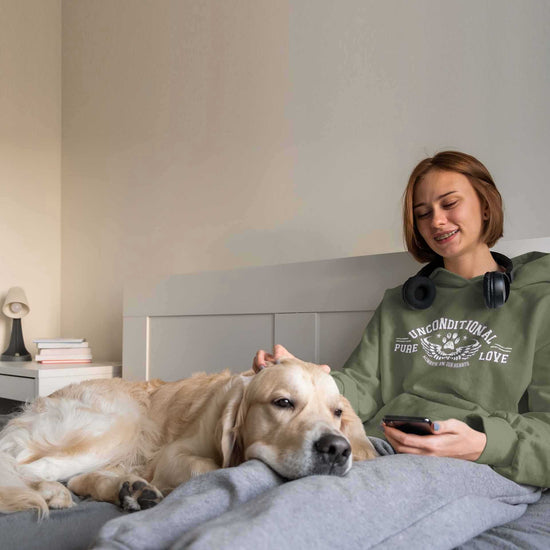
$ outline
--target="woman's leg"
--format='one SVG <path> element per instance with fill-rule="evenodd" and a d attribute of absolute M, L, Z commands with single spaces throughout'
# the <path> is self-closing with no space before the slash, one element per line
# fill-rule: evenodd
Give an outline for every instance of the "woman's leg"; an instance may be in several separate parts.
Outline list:
<path fill-rule="evenodd" d="M 283 547 L 321 549 L 347 548 L 432 549 L 451 549 L 491 527 L 510 521 L 521 516 L 529 503 L 537 501 L 541 492 L 535 488 L 519 485 L 497 474 L 487 466 L 461 460 L 407 455 L 390 455 L 356 464 L 345 477 L 314 476 L 286 483 L 274 488 L 210 521 L 200 525 L 184 534 L 172 548 L 210 549 L 217 548 L 245 550 L 258 548 L 279 550 Z"/>
<path fill-rule="evenodd" d="M 134 550 L 168 547 L 182 535 L 203 523 L 220 516 L 230 510 L 237 507 L 282 484 L 286 481 L 263 463 L 253 460 L 236 468 L 222 469 L 193 479 L 176 489 L 155 508 L 148 511 L 147 515 L 133 515 L 120 518 L 107 524 L 100 532 L 95 548 L 130 548 Z M 370 438 L 378 453 L 382 455 L 393 454 L 393 449 L 384 439 Z"/>
<path fill-rule="evenodd" d="M 489 467 L 459 460 L 391 454 L 392 448 L 382 440 L 372 441 L 383 457 L 356 464 L 345 477 L 317 476 L 286 482 L 262 463 L 254 460 L 235 468 L 220 470 L 200 476 L 179 487 L 156 507 L 146 513 L 128 516 L 109 522 L 101 531 L 96 548 L 115 549 L 176 548 L 235 548 L 241 550 L 261 548 L 280 550 L 282 545 L 297 548 L 369 548 L 377 545 L 381 548 L 452 548 L 488 529 L 520 517 L 529 503 L 537 501 L 541 493 L 536 489 L 516 484 L 493 472 Z"/>

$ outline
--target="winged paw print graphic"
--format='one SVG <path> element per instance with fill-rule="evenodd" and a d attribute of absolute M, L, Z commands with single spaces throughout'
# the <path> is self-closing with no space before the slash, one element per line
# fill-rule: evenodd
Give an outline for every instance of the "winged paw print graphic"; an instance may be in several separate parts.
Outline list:
<path fill-rule="evenodd" d="M 481 347 L 480 341 L 468 335 L 462 336 L 457 332 L 441 332 L 421 339 L 421 344 L 427 356 L 435 360 L 448 360 L 463 361 L 472 357 L 478 352 Z"/>

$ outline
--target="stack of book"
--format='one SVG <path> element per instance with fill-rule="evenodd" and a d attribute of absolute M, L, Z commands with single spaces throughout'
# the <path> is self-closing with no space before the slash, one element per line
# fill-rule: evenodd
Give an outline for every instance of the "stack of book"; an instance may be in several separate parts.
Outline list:
<path fill-rule="evenodd" d="M 33 340 L 37 347 L 38 351 L 35 357 L 36 361 L 43 364 L 64 363 L 91 363 L 92 359 L 91 348 L 84 338 L 41 338 Z"/>

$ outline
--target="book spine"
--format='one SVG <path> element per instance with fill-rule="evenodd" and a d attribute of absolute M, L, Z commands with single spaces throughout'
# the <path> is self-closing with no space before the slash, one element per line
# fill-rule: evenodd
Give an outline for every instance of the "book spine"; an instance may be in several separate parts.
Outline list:
<path fill-rule="evenodd" d="M 35 361 L 91 361 L 93 356 L 89 355 L 41 355 L 39 354 L 34 357 Z"/>
<path fill-rule="evenodd" d="M 37 343 L 36 345 L 38 349 L 48 349 L 71 348 L 78 349 L 83 348 L 89 348 L 89 342 L 73 343 L 65 343 L 57 342 L 55 343 Z"/>
<path fill-rule="evenodd" d="M 47 348 L 45 349 L 39 349 L 39 354 L 43 355 L 56 356 L 64 355 L 77 356 L 91 356 L 91 348 Z"/>
<path fill-rule="evenodd" d="M 44 364 L 79 364 L 92 363 L 91 359 L 79 360 L 69 360 L 65 359 L 61 360 L 51 360 L 47 359 L 49 360 L 44 360 L 38 361 L 39 363 Z"/>
<path fill-rule="evenodd" d="M 34 338 L 33 343 L 81 343 L 85 341 L 85 339 L 83 338 L 38 338 L 40 339 L 35 339 Z"/>

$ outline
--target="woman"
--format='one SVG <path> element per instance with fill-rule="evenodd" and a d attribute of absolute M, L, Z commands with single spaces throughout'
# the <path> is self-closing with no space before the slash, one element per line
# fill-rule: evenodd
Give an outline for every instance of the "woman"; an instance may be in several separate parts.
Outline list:
<path fill-rule="evenodd" d="M 413 170 L 404 195 L 404 232 L 408 250 L 417 260 L 435 262 L 429 269 L 435 297 L 430 307 L 418 310 L 405 302 L 402 287 L 388 290 L 368 326 L 360 343 L 340 372 L 332 373 L 341 391 L 349 399 L 363 421 L 368 435 L 376 437 L 384 414 L 423 416 L 435 420 L 431 436 L 408 434 L 383 424 L 384 437 L 398 453 L 458 458 L 489 465 L 502 475 L 517 482 L 542 487 L 550 486 L 550 307 L 550 255 L 531 252 L 513 260 L 513 272 L 507 258 L 491 254 L 490 249 L 502 234 L 503 218 L 501 197 L 487 169 L 474 157 L 460 152 L 444 152 L 424 160 Z M 503 286 L 501 300 L 504 304 L 484 304 L 484 276 L 487 272 Z M 271 355 L 260 349 L 254 360 L 254 369 L 290 353 L 281 346 L 276 346 Z"/>
<path fill-rule="evenodd" d="M 349 399 L 383 458 L 357 463 L 342 482 L 309 478 L 281 486 L 251 503 L 249 509 L 262 527 L 247 529 L 256 534 L 268 524 L 277 524 L 282 533 L 293 529 L 307 548 L 455 548 L 484 531 L 522 516 L 528 505 L 540 499 L 540 487 L 550 487 L 550 254 L 530 253 L 511 260 L 489 250 L 502 235 L 503 218 L 501 197 L 487 169 L 475 157 L 457 152 L 444 152 L 420 162 L 411 175 L 404 196 L 404 232 L 408 250 L 418 261 L 431 263 L 402 287 L 388 290 L 343 370 L 332 374 L 341 392 Z M 431 435 L 407 434 L 380 422 L 386 414 L 429 417 L 434 421 Z M 253 363 L 255 371 L 289 353 L 284 347 L 276 345 L 272 353 L 258 350 Z M 280 511 L 288 508 L 301 518 L 298 526 L 293 528 Z M 250 519 L 242 509 L 238 515 L 241 530 Z M 378 439 L 381 424 L 387 443 Z M 476 537 L 472 548 L 485 547 Z M 244 537 L 235 538 L 246 548 Z M 486 539 L 491 547 L 493 533 Z"/>

